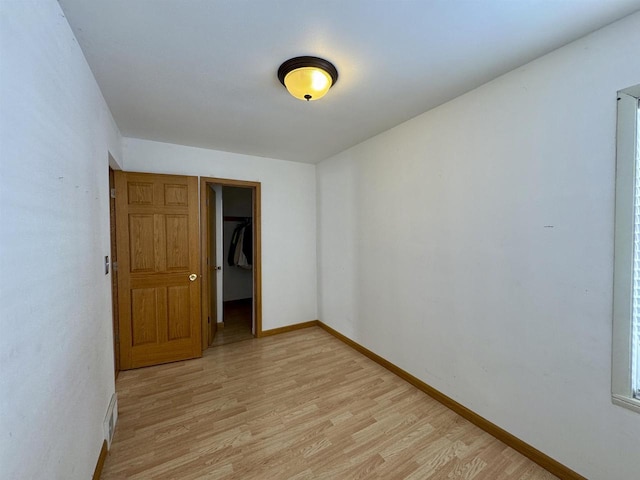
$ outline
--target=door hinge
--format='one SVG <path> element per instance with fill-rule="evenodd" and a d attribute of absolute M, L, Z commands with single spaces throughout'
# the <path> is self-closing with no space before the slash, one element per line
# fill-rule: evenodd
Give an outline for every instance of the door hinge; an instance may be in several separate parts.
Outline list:
<path fill-rule="evenodd" d="M 115 199 L 116 197 L 116 192 L 115 188 L 111 188 L 113 189 L 110 189 L 110 197 Z"/>
<path fill-rule="evenodd" d="M 116 344 L 119 344 L 120 342 L 119 334 L 116 334 L 115 336 L 115 340 Z"/>
<path fill-rule="evenodd" d="M 118 263 L 117 261 L 113 261 L 112 264 L 112 269 L 115 273 L 118 269 Z"/>

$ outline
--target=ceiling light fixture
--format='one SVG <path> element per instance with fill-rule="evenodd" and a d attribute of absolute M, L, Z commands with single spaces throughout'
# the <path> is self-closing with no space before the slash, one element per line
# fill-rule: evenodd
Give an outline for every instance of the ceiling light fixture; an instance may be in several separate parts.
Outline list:
<path fill-rule="evenodd" d="M 307 56 L 303 56 L 290 59 L 284 62 L 278 69 L 278 78 L 292 96 L 299 99 L 307 101 L 321 99 L 336 82 L 338 78 L 338 73 L 336 67 L 328 61 L 317 57 Z"/>

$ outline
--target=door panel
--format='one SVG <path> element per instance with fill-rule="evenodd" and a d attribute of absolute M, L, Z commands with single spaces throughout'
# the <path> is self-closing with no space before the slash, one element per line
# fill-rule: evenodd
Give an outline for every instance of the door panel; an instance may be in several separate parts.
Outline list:
<path fill-rule="evenodd" d="M 166 221 L 166 268 L 169 270 L 181 270 L 188 269 L 189 264 L 188 253 L 188 215 L 167 215 L 165 219 Z"/>
<path fill-rule="evenodd" d="M 161 303 L 161 299 L 158 298 L 158 289 L 150 288 L 132 290 L 131 295 L 132 346 L 138 346 L 150 343 L 156 343 L 158 339 L 158 307 Z"/>
<path fill-rule="evenodd" d="M 119 267 L 118 283 L 121 368 L 128 369 L 201 356 L 199 255 L 198 244 L 197 178 L 193 177 L 121 172 L 116 172 L 116 213 Z M 190 274 L 196 274 L 195 281 L 190 279 Z"/>
<path fill-rule="evenodd" d="M 128 203 L 132 205 L 153 205 L 153 183 L 129 182 L 127 185 L 128 199 Z"/>
<path fill-rule="evenodd" d="M 131 272 L 135 273 L 152 272 L 154 269 L 154 261 L 155 257 L 154 246 L 154 215 L 143 215 L 129 214 L 130 254 L 130 258 Z"/>
<path fill-rule="evenodd" d="M 176 340 L 190 337 L 189 306 L 190 301 L 189 294 L 189 286 L 174 286 L 168 288 L 168 336 L 169 340 Z"/>
<path fill-rule="evenodd" d="M 165 185 L 165 205 L 170 206 L 188 206 L 188 192 L 187 188 L 183 185 Z"/>

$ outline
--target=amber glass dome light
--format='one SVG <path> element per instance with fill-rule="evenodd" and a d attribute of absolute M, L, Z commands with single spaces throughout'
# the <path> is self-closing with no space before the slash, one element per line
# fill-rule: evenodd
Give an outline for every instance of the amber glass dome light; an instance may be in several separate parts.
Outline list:
<path fill-rule="evenodd" d="M 280 81 L 286 88 L 291 95 L 298 99 L 310 101 L 322 98 L 336 82 L 338 78 L 338 72 L 334 65 L 326 60 L 317 57 L 305 56 L 301 56 L 286 61 L 278 68 L 278 77 Z"/>

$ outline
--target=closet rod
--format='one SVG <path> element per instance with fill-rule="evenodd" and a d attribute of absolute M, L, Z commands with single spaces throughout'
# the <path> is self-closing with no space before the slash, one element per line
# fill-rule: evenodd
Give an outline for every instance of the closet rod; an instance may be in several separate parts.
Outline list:
<path fill-rule="evenodd" d="M 242 221 L 251 220 L 252 217 L 248 217 L 230 216 L 224 216 L 223 219 L 225 221 Z"/>

